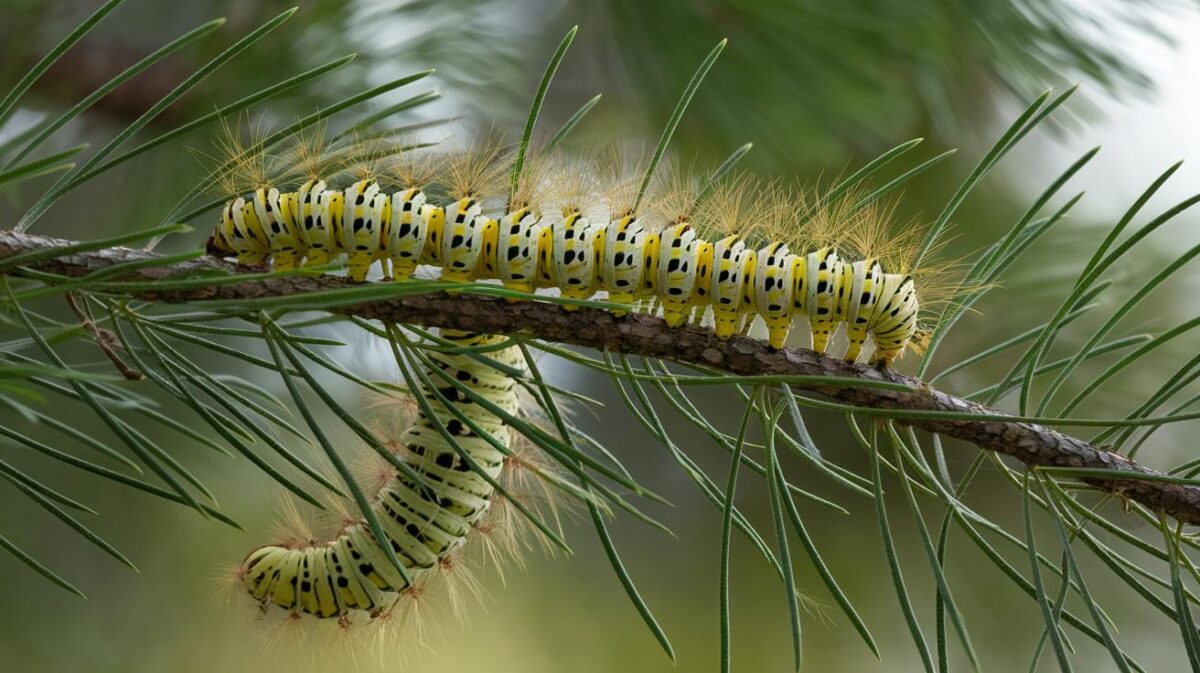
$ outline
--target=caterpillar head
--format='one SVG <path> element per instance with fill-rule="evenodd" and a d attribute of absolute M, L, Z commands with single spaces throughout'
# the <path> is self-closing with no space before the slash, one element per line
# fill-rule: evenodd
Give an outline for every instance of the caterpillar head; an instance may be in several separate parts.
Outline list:
<path fill-rule="evenodd" d="M 919 326 L 917 330 L 911 338 L 908 344 L 910 350 L 918 355 L 923 355 L 927 349 L 931 341 L 933 334 L 933 330 L 927 327 Z"/>

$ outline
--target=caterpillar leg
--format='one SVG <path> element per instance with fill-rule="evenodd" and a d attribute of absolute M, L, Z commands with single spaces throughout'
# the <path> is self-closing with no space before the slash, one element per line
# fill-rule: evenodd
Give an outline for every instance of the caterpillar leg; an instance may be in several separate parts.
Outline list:
<path fill-rule="evenodd" d="M 273 270 L 290 270 L 299 267 L 299 257 L 293 253 L 279 253 L 274 257 Z"/>
<path fill-rule="evenodd" d="M 374 260 L 374 254 L 369 252 L 354 252 L 348 255 L 348 276 L 353 280 L 357 282 L 364 282 Z"/>
<path fill-rule="evenodd" d="M 473 277 L 470 272 L 454 271 L 444 269 L 440 280 L 463 283 L 468 283 L 472 281 Z M 449 290 L 451 294 L 457 293 L 457 291 Z"/>
<path fill-rule="evenodd" d="M 723 340 L 728 339 L 738 332 L 741 319 L 741 312 L 715 308 L 713 312 L 715 324 L 714 328 L 718 338 Z"/>
<path fill-rule="evenodd" d="M 410 258 L 399 258 L 393 257 L 391 261 L 392 263 L 392 276 L 394 280 L 406 280 L 410 278 L 416 270 L 417 266 L 416 262 Z"/>
<path fill-rule="evenodd" d="M 328 252 L 322 249 L 310 249 L 303 264 L 304 267 L 319 266 L 329 263 L 331 258 Z"/>
<path fill-rule="evenodd" d="M 890 350 L 882 350 L 877 348 L 870 358 L 868 364 L 881 369 L 889 369 L 896 358 L 902 353 L 902 349 Z"/>
<path fill-rule="evenodd" d="M 578 300 L 587 300 L 594 294 L 592 290 L 588 289 L 583 289 L 567 288 L 562 290 L 561 295 L 566 298 Z M 576 305 L 564 304 L 562 309 L 569 311 L 574 311 L 582 307 Z"/>
<path fill-rule="evenodd" d="M 843 358 L 848 362 L 856 362 L 861 352 L 863 344 L 865 340 L 865 333 L 861 339 L 859 339 L 852 335 L 850 336 L 849 345 Z"/>
<path fill-rule="evenodd" d="M 239 253 L 236 257 L 238 264 L 246 266 L 265 266 L 270 256 L 263 253 Z"/>
<path fill-rule="evenodd" d="M 812 339 L 812 349 L 818 353 L 823 353 L 826 351 L 835 323 L 829 320 L 810 319 L 810 323 Z"/>
<path fill-rule="evenodd" d="M 912 328 L 915 322 L 915 315 L 891 332 L 875 334 L 875 350 L 870 359 L 870 364 L 886 369 L 890 366 L 892 362 L 900 356 L 908 345 L 912 335 Z"/>
<path fill-rule="evenodd" d="M 690 306 L 690 302 L 683 302 L 667 298 L 662 300 L 663 316 L 669 327 L 676 327 L 680 326 L 686 322 Z"/>
<path fill-rule="evenodd" d="M 773 317 L 764 317 L 768 331 L 768 340 L 772 348 L 779 349 L 784 347 L 789 332 L 791 328 L 791 319 L 787 316 L 777 316 Z"/>
<path fill-rule="evenodd" d="M 607 300 L 614 303 L 628 304 L 633 306 L 636 313 L 636 307 L 637 299 L 635 295 L 631 293 L 610 293 Z M 626 315 L 628 311 L 613 310 L 612 312 L 615 316 L 620 317 Z"/>
<path fill-rule="evenodd" d="M 535 288 L 533 282 L 529 281 L 521 282 L 509 281 L 503 283 L 503 286 L 508 289 L 526 293 L 535 293 Z M 506 298 L 506 302 L 513 303 L 521 301 L 521 299 L 512 297 Z"/>
<path fill-rule="evenodd" d="M 853 362 L 857 361 L 869 333 L 867 326 L 868 322 L 867 318 L 863 317 L 863 313 L 850 318 L 846 330 L 847 337 L 849 344 L 844 357 L 846 361 Z"/>

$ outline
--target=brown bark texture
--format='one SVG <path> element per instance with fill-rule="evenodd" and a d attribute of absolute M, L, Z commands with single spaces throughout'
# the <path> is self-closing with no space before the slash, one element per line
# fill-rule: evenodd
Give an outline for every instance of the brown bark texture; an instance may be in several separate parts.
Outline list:
<path fill-rule="evenodd" d="M 371 319 L 424 326 L 501 334 L 522 334 L 544 340 L 600 350 L 653 357 L 725 371 L 736 375 L 823 376 L 903 384 L 903 390 L 793 383 L 795 388 L 853 406 L 908 411 L 945 411 L 1004 416 L 1000 411 L 934 389 L 911 377 L 794 348 L 774 349 L 761 341 L 743 336 L 721 341 L 709 328 L 691 325 L 671 329 L 658 317 L 634 312 L 620 317 L 606 310 L 586 307 L 571 311 L 558 304 L 538 301 L 509 301 L 496 297 L 439 292 L 386 298 L 332 308 L 336 312 Z M 1165 475 L 1118 454 L 1043 425 L 1007 420 L 952 420 L 902 416 L 896 422 L 972 443 L 981 448 L 1013 457 L 1026 465 L 1105 469 L 1160 476 Z M 42 257 L 29 263 L 26 268 L 77 278 L 118 264 L 137 263 L 137 267 L 104 281 L 160 281 L 220 272 L 233 273 L 249 271 L 230 262 L 207 257 L 169 265 L 152 265 L 155 253 L 120 247 Z M 142 300 L 203 305 L 207 301 L 293 296 L 354 286 L 343 277 L 310 275 L 262 279 L 193 288 L 130 292 L 129 296 Z M 1187 524 L 1200 524 L 1200 487 L 1145 479 L 1086 478 L 1082 481 L 1100 490 L 1119 494 Z M 72 241 L 0 230 L 0 266 L 8 257 L 76 245 Z"/>

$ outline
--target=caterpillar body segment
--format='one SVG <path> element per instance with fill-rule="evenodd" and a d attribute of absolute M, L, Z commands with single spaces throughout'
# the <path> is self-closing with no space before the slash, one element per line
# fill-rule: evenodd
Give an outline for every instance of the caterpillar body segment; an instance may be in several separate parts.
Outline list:
<path fill-rule="evenodd" d="M 239 263 L 249 265 L 262 265 L 271 257 L 270 245 L 262 228 L 259 224 L 257 215 L 253 202 L 239 197 L 227 203 L 222 212 L 221 219 L 209 241 L 209 251 L 236 256 Z"/>
<path fill-rule="evenodd" d="M 807 287 L 805 293 L 805 311 L 808 315 L 812 336 L 812 348 L 818 352 L 824 352 L 830 338 L 837 319 L 836 312 L 838 294 L 844 294 L 845 288 L 840 282 L 844 277 L 843 269 L 850 266 L 839 261 L 836 250 L 829 247 L 807 254 L 804 267 Z"/>
<path fill-rule="evenodd" d="M 328 190 L 324 180 L 310 180 L 300 187 L 294 202 L 297 209 L 294 218 L 305 249 L 305 265 L 318 265 L 327 263 L 339 254 L 342 248 L 340 232 L 340 211 L 335 218 L 334 207 L 341 201 L 334 198 L 337 193 L 333 190 Z"/>
<path fill-rule="evenodd" d="M 355 281 L 363 281 L 373 263 L 384 255 L 386 248 L 381 244 L 388 239 L 384 217 L 389 198 L 381 192 L 378 183 L 372 180 L 360 180 L 344 191 L 344 211 L 341 219 L 340 246 L 347 254 L 349 269 L 348 275 Z"/>
<path fill-rule="evenodd" d="M 660 234 L 659 241 L 660 259 L 657 265 L 657 277 L 656 286 L 661 299 L 664 317 L 669 326 L 675 327 L 683 323 L 690 308 L 692 295 L 696 283 L 697 269 L 697 242 L 696 233 L 692 227 L 685 222 L 666 227 Z"/>
<path fill-rule="evenodd" d="M 848 306 L 845 318 L 847 339 L 849 344 L 845 357 L 849 360 L 856 360 L 869 333 L 868 326 L 877 303 L 879 285 L 882 279 L 883 271 L 876 259 L 854 261 L 851 271 Z"/>
<path fill-rule="evenodd" d="M 782 348 L 791 327 L 795 291 L 793 287 L 793 280 L 796 256 L 791 255 L 786 244 L 777 242 L 760 249 L 756 257 L 758 262 L 753 279 L 753 300 L 758 314 L 762 316 L 768 330 L 770 344 L 776 348 Z M 803 313 L 804 305 L 796 307 Z"/>
<path fill-rule="evenodd" d="M 635 215 L 627 214 L 610 221 L 605 229 L 603 237 L 598 238 L 603 247 L 599 275 L 601 285 L 608 290 L 610 300 L 620 303 L 632 303 L 639 294 L 645 248 L 644 240 L 646 233 Z"/>
<path fill-rule="evenodd" d="M 290 202 L 294 197 L 289 194 L 286 201 L 277 188 L 257 188 L 253 197 L 254 216 L 252 225 L 260 228 L 268 243 L 268 248 L 275 267 L 279 269 L 291 269 L 298 265 L 304 256 L 305 247 L 295 226 L 294 219 L 290 217 Z"/>
<path fill-rule="evenodd" d="M 499 221 L 491 218 L 484 218 L 480 242 L 482 249 L 477 262 L 475 272 L 471 277 L 478 279 L 494 279 L 498 278 L 497 255 L 499 243 Z"/>
<path fill-rule="evenodd" d="M 323 180 L 310 180 L 292 194 L 265 187 L 227 203 L 210 241 L 210 252 L 236 256 L 240 263 L 260 264 L 272 259 L 279 268 L 326 263 L 345 251 L 351 279 L 363 280 L 373 262 L 390 263 L 394 279 L 408 279 L 420 264 L 441 267 L 442 279 L 461 282 L 492 278 L 515 290 L 529 292 L 539 288 L 558 288 L 565 298 L 586 299 L 605 291 L 612 301 L 633 304 L 649 298 L 651 308 L 660 307 L 669 326 L 681 325 L 691 316 L 703 317 L 711 307 L 716 334 L 723 339 L 746 332 L 757 316 L 765 322 L 771 347 L 782 348 L 795 320 L 808 320 L 813 350 L 824 353 L 840 324 L 846 323 L 847 360 L 857 360 L 868 337 L 876 343 L 870 361 L 886 367 L 905 350 L 916 333 L 920 304 L 912 275 L 888 272 L 878 258 L 846 259 L 838 247 L 828 244 L 794 253 L 790 243 L 776 239 L 754 247 L 753 210 L 746 220 L 749 237 L 737 229 L 709 242 L 686 217 L 648 227 L 643 216 L 630 212 L 596 221 L 577 206 L 563 207 L 555 217 L 541 217 L 535 205 L 516 205 L 508 212 L 489 217 L 484 197 L 470 191 L 444 205 L 434 204 L 420 186 L 389 192 L 372 180 L 360 180 L 344 190 L 330 189 Z M 766 205 L 763 217 L 775 232 L 781 217 Z"/>
<path fill-rule="evenodd" d="M 427 197 L 420 187 L 412 187 L 392 194 L 384 225 L 385 235 L 383 241 L 387 256 L 391 262 L 394 279 L 401 280 L 409 278 L 416 269 L 425 249 L 428 233 Z"/>
<path fill-rule="evenodd" d="M 597 246 L 602 240 L 602 228 L 594 226 L 579 210 L 569 209 L 563 211 L 562 219 L 552 224 L 550 240 L 552 247 L 549 255 L 543 257 L 548 263 L 541 276 L 546 287 L 558 287 L 563 296 L 575 299 L 588 299 L 600 289 L 595 286 L 597 257 Z M 577 308 L 567 305 L 569 311 Z"/>
<path fill-rule="evenodd" d="M 643 262 L 641 275 L 642 279 L 640 286 L 640 295 L 644 297 L 652 297 L 656 296 L 657 280 L 657 273 L 661 243 L 661 234 L 657 232 L 650 232 L 645 236 L 642 256 Z"/>
<path fill-rule="evenodd" d="M 375 496 L 373 508 L 383 528 L 385 540 L 376 539 L 364 521 L 352 522 L 330 541 L 298 547 L 270 545 L 253 550 L 242 563 L 242 580 L 248 594 L 264 604 L 323 618 L 348 616 L 350 612 L 379 610 L 391 595 L 403 592 L 409 585 L 388 559 L 382 545 L 389 545 L 414 581 L 459 549 L 490 507 L 493 491 L 492 483 L 473 469 L 471 463 L 493 480 L 500 476 L 506 457 L 485 438 L 474 433 L 429 390 L 422 391 L 436 417 L 420 416 L 401 438 L 406 451 L 405 459 L 421 477 L 428 489 L 414 483 L 397 471 Z M 463 353 L 431 353 L 436 366 L 457 380 L 463 381 L 500 408 L 516 414 L 518 404 L 512 377 Z M 509 444 L 509 426 L 451 386 L 440 392 L 458 411 L 503 446 Z M 476 347 L 501 342 L 500 337 L 445 331 L 442 337 L 458 346 Z M 489 358 L 510 367 L 521 368 L 524 362 L 517 347 L 490 352 Z M 471 462 L 465 461 L 437 428 L 446 428 Z"/>
<path fill-rule="evenodd" d="M 694 309 L 699 309 L 702 316 L 704 308 L 708 305 L 708 291 L 711 281 L 714 257 L 714 244 L 699 239 L 696 244 L 696 274 L 693 285 L 691 304 Z"/>
<path fill-rule="evenodd" d="M 483 249 L 484 231 L 489 219 L 483 214 L 481 201 L 471 197 L 462 197 L 440 210 L 441 218 L 431 222 L 431 243 L 436 242 L 437 257 L 432 261 L 442 268 L 442 279 L 465 282 L 472 280 Z M 436 234 L 438 222 L 444 231 L 439 238 Z"/>
<path fill-rule="evenodd" d="M 712 244 L 712 271 L 710 275 L 708 296 L 713 309 L 715 330 L 719 338 L 728 338 L 737 333 L 745 311 L 744 304 L 744 285 L 749 273 L 747 266 L 752 258 L 753 253 L 747 249 L 745 243 L 735 235 L 730 235 Z"/>
<path fill-rule="evenodd" d="M 212 233 L 206 242 L 206 253 L 212 256 L 222 257 L 231 256 L 236 257 L 238 253 L 231 242 L 227 238 L 229 234 L 229 223 L 232 201 L 224 206 L 220 219 L 215 226 Z"/>
<path fill-rule="evenodd" d="M 538 255 L 544 227 L 540 219 L 531 208 L 521 207 L 503 216 L 497 225 L 497 241 L 495 259 L 496 274 L 505 287 L 525 292 L 533 292 L 536 287 L 539 261 Z"/>
<path fill-rule="evenodd" d="M 876 307 L 868 324 L 868 329 L 875 337 L 876 349 L 871 358 L 871 364 L 888 364 L 903 351 L 917 332 L 917 319 L 918 303 L 915 286 L 911 276 L 896 274 L 884 274 Z"/>

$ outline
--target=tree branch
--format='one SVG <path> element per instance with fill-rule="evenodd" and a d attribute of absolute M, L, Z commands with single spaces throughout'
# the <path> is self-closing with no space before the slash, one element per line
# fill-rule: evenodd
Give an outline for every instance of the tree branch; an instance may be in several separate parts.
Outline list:
<path fill-rule="evenodd" d="M 668 328 L 662 319 L 641 313 L 618 317 L 604 310 L 583 308 L 571 312 L 554 303 L 529 301 L 511 303 L 499 298 L 438 292 L 369 302 L 332 309 L 343 314 L 409 324 L 503 334 L 520 333 L 547 340 L 604 350 L 648 356 L 719 369 L 737 375 L 800 375 L 833 376 L 904 384 L 906 391 L 824 385 L 795 385 L 800 389 L 854 406 L 919 411 L 949 411 L 1002 416 L 997 410 L 929 388 L 915 378 L 827 357 L 802 349 L 773 349 L 761 341 L 740 336 L 721 342 L 710 329 L 694 326 Z M 1077 438 L 1037 424 L 999 420 L 953 420 L 918 418 L 896 418 L 901 423 L 969 442 L 981 448 L 1014 457 L 1027 465 L 1117 470 L 1156 476 L 1166 475 Z M 200 289 L 144 291 L 131 296 L 150 301 L 203 303 L 208 300 L 243 300 L 294 295 L 354 286 L 345 278 L 329 276 L 296 276 L 209 286 Z M 1119 494 L 1189 524 L 1200 524 L 1200 487 L 1142 479 L 1083 478 L 1084 482 L 1100 490 Z M 116 247 L 32 261 L 27 268 L 78 278 L 123 263 L 152 263 L 155 253 Z M 244 267 L 210 257 L 164 266 L 142 266 L 109 280 L 152 281 L 209 273 L 247 271 Z M 0 230 L 0 262 L 15 255 L 61 248 L 75 242 Z"/>

